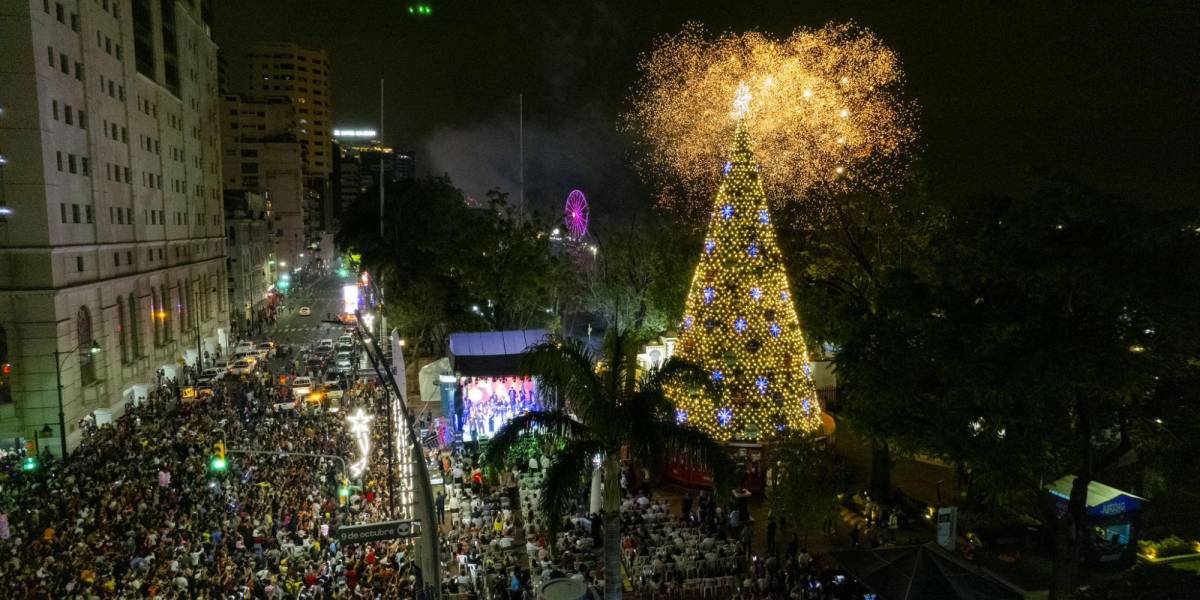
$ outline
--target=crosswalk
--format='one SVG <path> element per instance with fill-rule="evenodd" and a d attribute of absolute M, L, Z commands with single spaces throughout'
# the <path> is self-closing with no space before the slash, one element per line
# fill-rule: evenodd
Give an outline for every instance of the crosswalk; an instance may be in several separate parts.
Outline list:
<path fill-rule="evenodd" d="M 309 333 L 326 331 L 331 328 L 335 328 L 338 326 L 332 325 L 312 325 L 310 326 L 303 326 L 281 327 L 271 329 L 271 332 L 276 334 L 289 333 Z"/>

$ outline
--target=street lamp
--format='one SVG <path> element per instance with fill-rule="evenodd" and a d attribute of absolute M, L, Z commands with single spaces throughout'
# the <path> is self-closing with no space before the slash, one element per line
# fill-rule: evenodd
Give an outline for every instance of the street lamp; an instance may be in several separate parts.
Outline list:
<path fill-rule="evenodd" d="M 80 350 L 79 345 L 77 347 L 64 353 L 56 349 L 54 353 L 56 369 L 58 407 L 58 416 L 60 431 L 60 439 L 61 457 L 64 461 L 67 456 L 67 439 L 65 427 L 65 420 L 63 394 L 63 386 L 61 378 L 61 371 L 63 363 L 66 358 Z M 95 355 L 102 351 L 98 341 L 93 341 L 91 345 L 87 350 L 90 354 Z"/>

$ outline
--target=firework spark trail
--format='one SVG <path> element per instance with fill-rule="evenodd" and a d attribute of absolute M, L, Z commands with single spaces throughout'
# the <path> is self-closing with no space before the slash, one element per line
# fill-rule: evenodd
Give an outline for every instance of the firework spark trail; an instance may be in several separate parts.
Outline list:
<path fill-rule="evenodd" d="M 664 187 L 663 202 L 696 208 L 706 207 L 717 187 L 735 123 L 731 108 L 743 83 L 751 96 L 743 116 L 764 172 L 764 185 L 773 203 L 796 201 L 815 187 L 850 185 L 881 188 L 895 179 L 892 169 L 880 167 L 892 159 L 903 158 L 915 140 L 915 106 L 899 99 L 898 91 L 903 77 L 897 56 L 872 34 L 852 24 L 831 24 L 819 29 L 799 29 L 785 39 L 774 39 L 757 32 L 712 36 L 693 23 L 678 34 L 663 38 L 655 49 L 640 61 L 642 76 L 622 123 L 645 145 L 640 167 Z"/>

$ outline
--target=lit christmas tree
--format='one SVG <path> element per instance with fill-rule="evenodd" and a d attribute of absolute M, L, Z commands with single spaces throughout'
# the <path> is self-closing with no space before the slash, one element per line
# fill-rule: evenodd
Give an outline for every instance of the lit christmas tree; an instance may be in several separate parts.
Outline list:
<path fill-rule="evenodd" d="M 720 440 L 758 440 L 789 430 L 812 432 L 821 427 L 820 410 L 805 342 L 791 298 L 788 281 L 749 137 L 740 120 L 748 100 L 748 93 L 735 104 L 738 122 L 731 161 L 724 165 L 724 174 L 711 215 L 708 232 L 687 300 L 677 352 L 680 357 L 709 370 L 717 391 L 716 398 L 679 389 L 673 392 L 677 420 L 697 427 Z"/>

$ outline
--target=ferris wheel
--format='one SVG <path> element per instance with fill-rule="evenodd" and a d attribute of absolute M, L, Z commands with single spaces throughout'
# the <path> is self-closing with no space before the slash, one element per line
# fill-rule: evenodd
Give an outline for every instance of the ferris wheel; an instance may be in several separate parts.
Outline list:
<path fill-rule="evenodd" d="M 571 191 L 566 200 L 564 207 L 563 223 L 570 236 L 577 239 L 583 239 L 587 234 L 589 219 L 589 209 L 586 197 L 581 190 L 576 189 Z"/>

